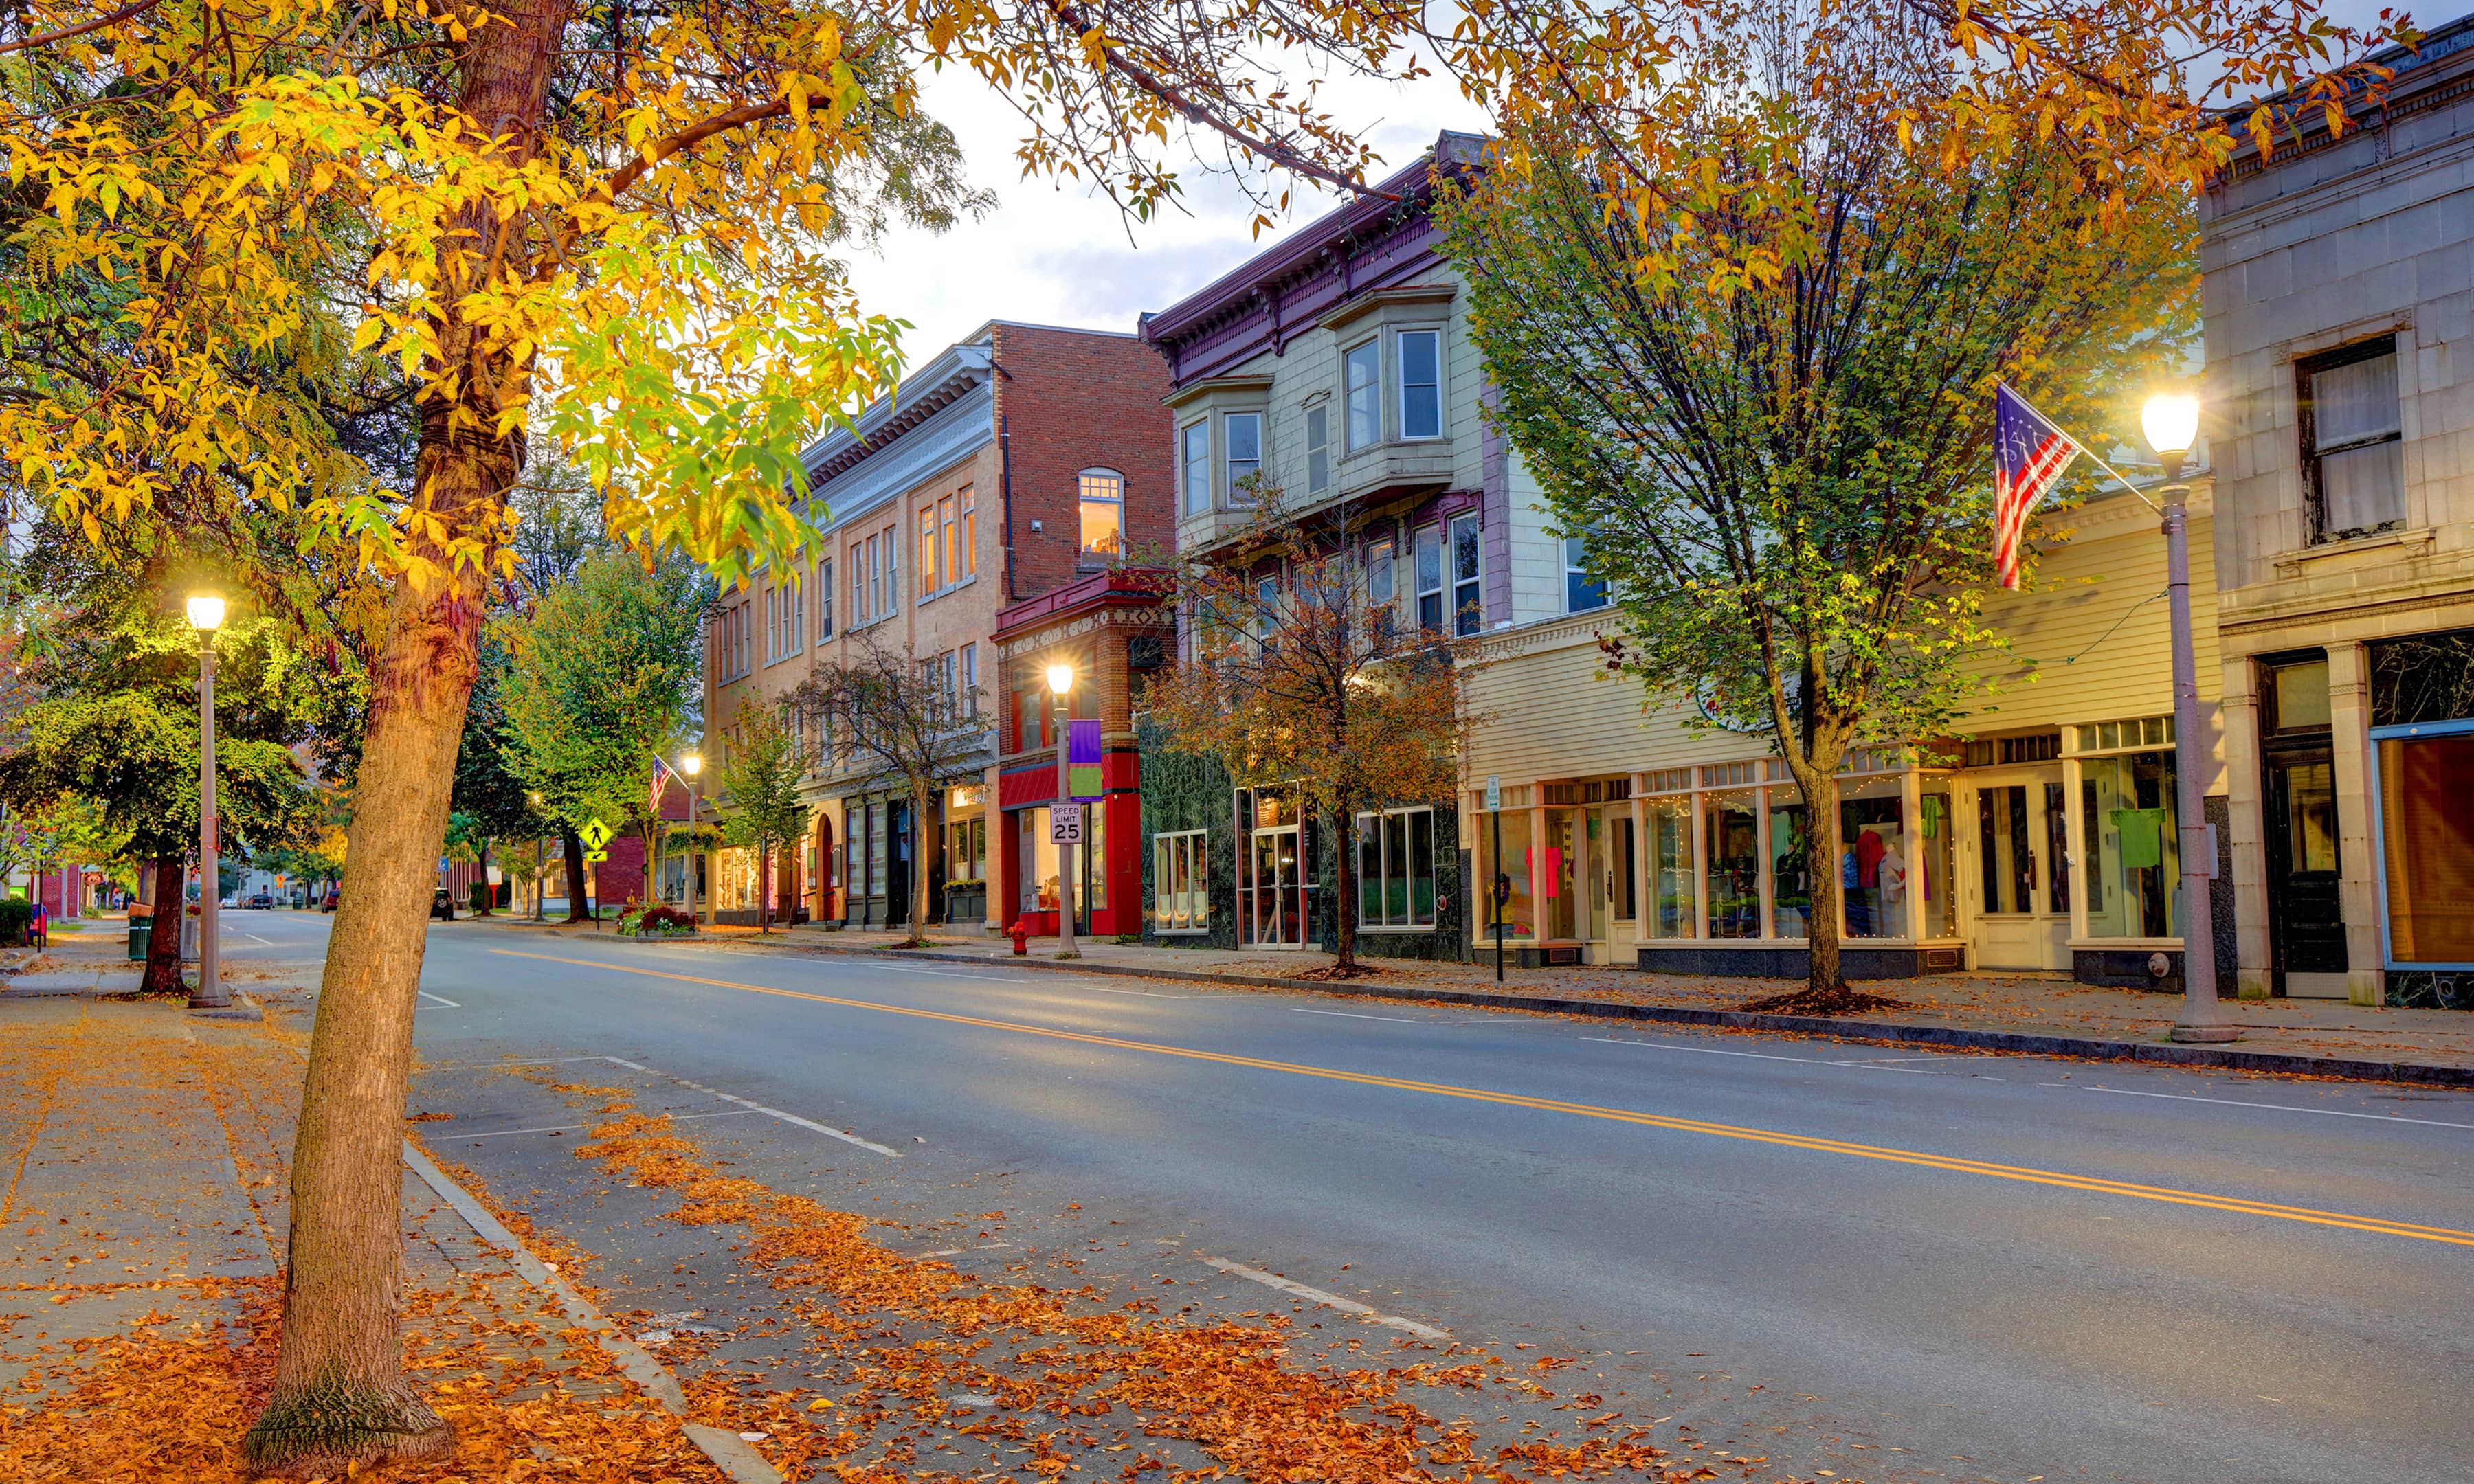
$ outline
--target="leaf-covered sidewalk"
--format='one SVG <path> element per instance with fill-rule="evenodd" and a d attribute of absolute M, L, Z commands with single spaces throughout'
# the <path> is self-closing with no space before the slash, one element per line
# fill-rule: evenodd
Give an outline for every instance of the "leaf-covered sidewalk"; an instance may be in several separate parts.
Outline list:
<path fill-rule="evenodd" d="M 285 1229 L 285 1166 L 297 1111 L 302 1065 L 279 1014 L 271 1025 L 190 1016 L 181 1005 L 48 984 L 0 983 L 0 1480 L 219 1481 L 247 1479 L 235 1448 L 273 1376 Z M 406 1174 L 408 1358 L 416 1382 L 460 1433 L 454 1456 L 389 1476 L 421 1481 L 659 1481 L 716 1484 L 723 1477 L 665 1412 L 633 1389 L 593 1343 L 428 1188 Z M 56 949 L 54 975 L 116 983 L 98 944 Z"/>

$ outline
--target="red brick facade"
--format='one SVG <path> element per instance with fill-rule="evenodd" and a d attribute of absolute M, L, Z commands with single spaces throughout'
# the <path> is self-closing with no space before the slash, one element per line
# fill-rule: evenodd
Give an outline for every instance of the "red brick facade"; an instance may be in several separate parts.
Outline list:
<path fill-rule="evenodd" d="M 1174 539 L 1172 420 L 1162 402 L 1171 387 L 1163 359 L 1133 336 L 998 323 L 993 328 L 999 375 L 994 393 L 1001 449 L 1011 498 L 1007 602 L 1053 591 L 1096 569 L 1081 558 L 1079 481 L 1084 468 L 1111 468 L 1125 476 L 1127 540 L 1138 552 L 1148 544 L 1165 550 Z"/>

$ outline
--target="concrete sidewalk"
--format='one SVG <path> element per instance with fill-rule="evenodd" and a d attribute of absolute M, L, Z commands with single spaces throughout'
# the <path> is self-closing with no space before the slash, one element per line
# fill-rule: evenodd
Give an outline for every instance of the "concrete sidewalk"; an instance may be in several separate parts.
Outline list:
<path fill-rule="evenodd" d="M 1515 1010 L 2057 1055 L 2137 1060 L 2256 1072 L 2474 1086 L 2474 1015 L 2445 1010 L 2370 1008 L 2325 1000 L 2224 1001 L 2223 1010 L 2244 1035 L 2234 1046 L 2175 1046 L 2167 1036 L 2182 1003 L 2178 995 L 2085 986 L 2056 975 L 1953 974 L 1866 985 L 1904 1001 L 1900 1008 L 1836 1018 L 1745 1013 L 1744 1003 L 1802 987 L 1795 981 L 1651 973 L 1613 967 L 1509 969 L 1498 986 L 1492 964 L 1363 959 L 1378 975 L 1335 985 L 1308 977 L 1333 965 L 1333 955 L 1317 951 L 1194 949 L 1081 940 L 1079 961 L 1055 961 L 1055 940 L 1033 940 L 1029 957 L 1014 958 L 1010 942 L 968 932 L 939 932 L 934 948 L 898 950 L 899 932 L 830 930 L 810 925 L 759 935 L 753 928 L 707 927 L 694 940 L 757 950 L 813 954 L 868 953 L 1173 979 L 1242 989 L 1269 988 L 1345 996 L 1440 1000 Z M 530 930 L 591 935 L 590 927 L 496 920 Z"/>
<path fill-rule="evenodd" d="M 253 969 L 274 1015 L 240 1021 L 131 995 L 136 968 L 113 962 L 120 942 L 56 941 L 44 964 L 0 979 L 0 1421 L 10 1457 L 36 1477 L 245 1479 L 235 1447 L 271 1378 L 280 1309 L 290 1151 L 297 1121 L 307 1017 L 285 1010 L 316 977 L 315 962 Z M 679 1481 L 779 1478 L 731 1434 L 721 1450 L 745 1455 L 725 1466 L 663 1412 L 678 1410 L 676 1386 L 655 1362 L 634 1387 L 582 1298 L 554 1279 L 443 1174 L 430 1179 L 408 1159 L 402 1169 L 407 1363 L 418 1386 L 459 1433 L 456 1469 L 492 1478 L 558 1450 L 643 1457 Z"/>

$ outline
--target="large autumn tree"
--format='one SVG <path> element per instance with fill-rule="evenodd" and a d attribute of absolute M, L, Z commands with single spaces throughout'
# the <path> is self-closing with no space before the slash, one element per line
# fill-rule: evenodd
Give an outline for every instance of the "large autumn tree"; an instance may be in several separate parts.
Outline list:
<path fill-rule="evenodd" d="M 1958 86 L 1958 67 L 1935 37 L 1880 7 L 1821 14 L 1780 10 L 1708 40 L 1693 132 L 1710 171 L 1661 216 L 1646 221 L 1602 209 L 1604 180 L 1640 168 L 1604 135 L 1568 128 L 1528 140 L 1522 167 L 1483 178 L 1446 212 L 1452 252 L 1472 282 L 1472 331 L 1500 395 L 1494 412 L 1626 619 L 1609 661 L 1696 720 L 1768 734 L 1803 798 L 1808 987 L 1777 1006 L 1824 1014 L 1857 1007 L 1840 966 L 1841 832 L 1835 780 L 1851 748 L 1943 735 L 1967 708 L 2002 636 L 1979 618 L 1993 578 L 1991 407 L 1997 378 L 2021 386 L 2072 427 L 2116 420 L 2094 408 L 2176 368 L 2190 348 L 2197 284 L 2195 221 L 2188 193 L 2167 192 L 2139 212 L 2108 217 L 2100 184 L 2053 143 L 1942 160 L 1939 115 L 1911 123 L 1903 110 Z"/>
<path fill-rule="evenodd" d="M 798 0 L 335 6 L 325 0 L 28 0 L 0 18 L 0 140 L 10 148 L 13 326 L 0 408 L 1 459 L 60 519 L 102 544 L 132 513 L 175 497 L 244 502 L 298 516 L 305 536 L 385 578 L 345 894 L 323 982 L 294 1161 L 284 1330 L 276 1383 L 248 1448 L 259 1466 L 337 1472 L 345 1462 L 438 1453 L 450 1440 L 400 1374 L 396 1161 L 425 911 L 488 582 L 505 569 L 508 504 L 534 429 L 567 446 L 602 489 L 612 531 L 637 546 L 676 545 L 728 583 L 799 542 L 797 446 L 820 422 L 888 384 L 893 326 L 860 312 L 835 265 L 833 234 L 882 208 L 934 220 L 958 203 L 940 140 L 914 108 L 913 69 L 930 60 L 967 66 L 1022 107 L 1026 170 L 1091 180 L 1139 218 L 1175 202 L 1181 154 L 1200 132 L 1249 164 L 1334 183 L 1363 180 L 1369 152 L 1275 62 L 1299 46 L 1377 76 L 1408 71 L 1418 44 L 1513 125 L 1627 94 L 1642 77 L 1667 76 L 1708 0 L 1486 0 L 1448 12 L 1346 0 L 887 0 L 853 8 Z M 2103 190 L 2195 179 L 2225 154 L 2212 108 L 2237 88 L 2297 83 L 2333 97 L 2355 38 L 2320 23 L 2307 0 L 1994 0 L 1958 9 L 1914 0 L 1905 12 L 1987 59 L 1964 87 L 1918 108 L 1962 127 L 1949 137 L 1994 151 L 2062 119 Z M 323 415 L 320 385 L 361 386 L 373 351 L 400 376 L 415 451 L 395 484 Z M 1644 180 L 1610 183 L 1610 203 L 1652 208 L 1689 164 L 1689 144 L 1656 147 Z M 1656 144 L 1672 112 L 1655 100 L 1609 124 Z"/>

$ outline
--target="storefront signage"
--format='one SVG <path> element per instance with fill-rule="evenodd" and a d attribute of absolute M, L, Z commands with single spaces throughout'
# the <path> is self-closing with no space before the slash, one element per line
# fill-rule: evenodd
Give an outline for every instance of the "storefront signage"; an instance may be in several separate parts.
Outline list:
<path fill-rule="evenodd" d="M 1079 802 L 1061 802 L 1053 806 L 1051 812 L 1051 843 L 1056 845 L 1078 845 L 1082 844 L 1083 815 Z"/>

